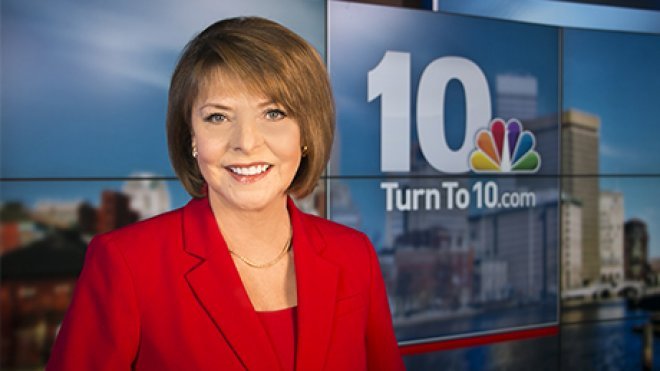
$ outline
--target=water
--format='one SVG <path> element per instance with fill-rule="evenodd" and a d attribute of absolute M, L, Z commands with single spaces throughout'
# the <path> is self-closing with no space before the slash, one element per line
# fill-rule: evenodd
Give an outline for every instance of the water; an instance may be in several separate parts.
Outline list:
<path fill-rule="evenodd" d="M 485 346 L 408 356 L 404 358 L 408 370 L 532 370 L 536 371 L 551 370 L 642 370 L 642 342 L 641 333 L 634 330 L 636 326 L 640 326 L 648 321 L 649 314 L 643 311 L 628 309 L 624 300 L 613 301 L 562 308 L 560 332 L 557 336 L 501 343 Z M 653 349 L 654 357 L 654 370 L 660 370 L 660 336 L 655 336 Z"/>

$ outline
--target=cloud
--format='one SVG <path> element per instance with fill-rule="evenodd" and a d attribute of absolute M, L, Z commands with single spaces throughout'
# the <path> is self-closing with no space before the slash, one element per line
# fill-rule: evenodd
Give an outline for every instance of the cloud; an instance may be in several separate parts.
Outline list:
<path fill-rule="evenodd" d="M 600 152 L 601 156 L 615 158 L 619 157 L 625 153 L 619 149 L 615 147 L 604 142 L 600 142 Z"/>
<path fill-rule="evenodd" d="M 118 84 L 129 82 L 167 89 L 172 68 L 180 51 L 190 38 L 211 23 L 223 18 L 240 15 L 259 15 L 268 17 L 285 24 L 306 37 L 322 51 L 324 36 L 324 2 L 317 0 L 280 0 L 276 2 L 250 0 L 239 2 L 220 2 L 213 0 L 194 1 L 183 3 L 175 0 L 117 1 L 109 3 L 98 1 L 83 2 L 68 0 L 46 2 L 37 7 L 22 0 L 6 0 L 24 16 L 23 20 L 50 42 L 54 53 L 64 53 L 69 61 L 108 76 L 107 83 Z"/>
<path fill-rule="evenodd" d="M 638 153 L 634 152 L 631 148 L 621 148 L 620 146 L 616 146 L 601 140 L 599 149 L 600 155 L 606 159 L 632 161 L 636 160 L 640 157 Z"/>

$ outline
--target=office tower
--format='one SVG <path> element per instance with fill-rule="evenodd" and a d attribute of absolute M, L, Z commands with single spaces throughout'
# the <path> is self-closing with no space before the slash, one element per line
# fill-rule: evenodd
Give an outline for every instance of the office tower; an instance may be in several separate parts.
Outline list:
<path fill-rule="evenodd" d="M 601 266 L 601 280 L 605 282 L 616 283 L 620 283 L 624 278 L 623 256 L 624 244 L 624 237 L 623 233 L 624 221 L 624 207 L 623 194 L 618 192 L 601 191 L 600 196 L 600 242 Z"/>
<path fill-rule="evenodd" d="M 500 74 L 496 76 L 497 103 L 496 104 L 496 116 L 506 120 L 514 118 L 524 120 L 537 118 L 538 112 L 537 106 L 538 98 L 538 83 L 536 77 L 529 75 L 505 74 Z"/>
<path fill-rule="evenodd" d="M 562 197 L 561 206 L 562 217 L 561 250 L 562 262 L 561 285 L 562 289 L 568 289 L 582 286 L 582 206 L 579 201 L 566 197 Z"/>
<path fill-rule="evenodd" d="M 599 168 L 599 159 L 598 155 L 600 119 L 595 115 L 575 110 L 568 110 L 562 114 L 562 128 L 561 132 L 562 150 L 561 160 L 563 173 L 562 182 L 562 189 L 564 193 L 580 202 L 582 206 L 582 275 L 584 280 L 591 282 L 599 281 L 600 275 L 599 226 L 599 180 L 597 176 Z"/>
<path fill-rule="evenodd" d="M 647 275 L 648 255 L 648 243 L 649 237 L 647 227 L 644 221 L 637 219 L 633 219 L 625 223 L 624 228 L 624 267 L 626 280 L 643 281 Z"/>
<path fill-rule="evenodd" d="M 130 198 L 130 208 L 138 213 L 139 219 L 144 219 L 152 217 L 170 210 L 171 208 L 169 191 L 165 181 L 153 178 L 156 174 L 144 173 L 137 173 L 132 175 L 132 177 L 144 179 L 134 179 L 126 181 L 123 186 L 122 192 Z"/>
<path fill-rule="evenodd" d="M 477 283 L 480 287 L 475 294 L 481 298 L 500 297 L 501 286 L 494 283 L 503 280 L 509 288 L 511 298 L 520 302 L 547 298 L 548 294 L 557 293 L 556 255 L 558 220 L 558 203 L 554 200 L 541 200 L 532 208 L 510 209 L 494 209 L 493 211 L 470 216 L 471 244 L 475 245 L 475 257 L 479 262 Z"/>
<path fill-rule="evenodd" d="M 130 200 L 128 196 L 122 193 L 110 190 L 104 190 L 101 195 L 101 202 L 97 212 L 97 233 L 104 233 L 129 224 L 138 220 L 138 216 L 136 212 L 130 209 Z"/>

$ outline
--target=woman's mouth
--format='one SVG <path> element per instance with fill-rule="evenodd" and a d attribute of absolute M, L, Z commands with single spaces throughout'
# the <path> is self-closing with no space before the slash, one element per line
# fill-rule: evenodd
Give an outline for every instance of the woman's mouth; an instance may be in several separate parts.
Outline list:
<path fill-rule="evenodd" d="M 235 179 L 244 184 L 256 182 L 265 176 L 274 165 L 263 163 L 258 164 L 238 165 L 230 165 L 226 167 L 226 168 Z"/>

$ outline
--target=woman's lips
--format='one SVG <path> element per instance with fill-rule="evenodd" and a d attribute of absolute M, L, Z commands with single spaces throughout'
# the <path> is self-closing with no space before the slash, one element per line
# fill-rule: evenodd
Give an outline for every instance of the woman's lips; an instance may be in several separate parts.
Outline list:
<path fill-rule="evenodd" d="M 253 183 L 258 181 L 264 177 L 269 173 L 273 166 L 273 165 L 266 163 L 250 163 L 252 164 L 238 165 L 230 165 L 225 167 L 234 179 L 235 179 L 241 183 L 246 184 Z"/>

